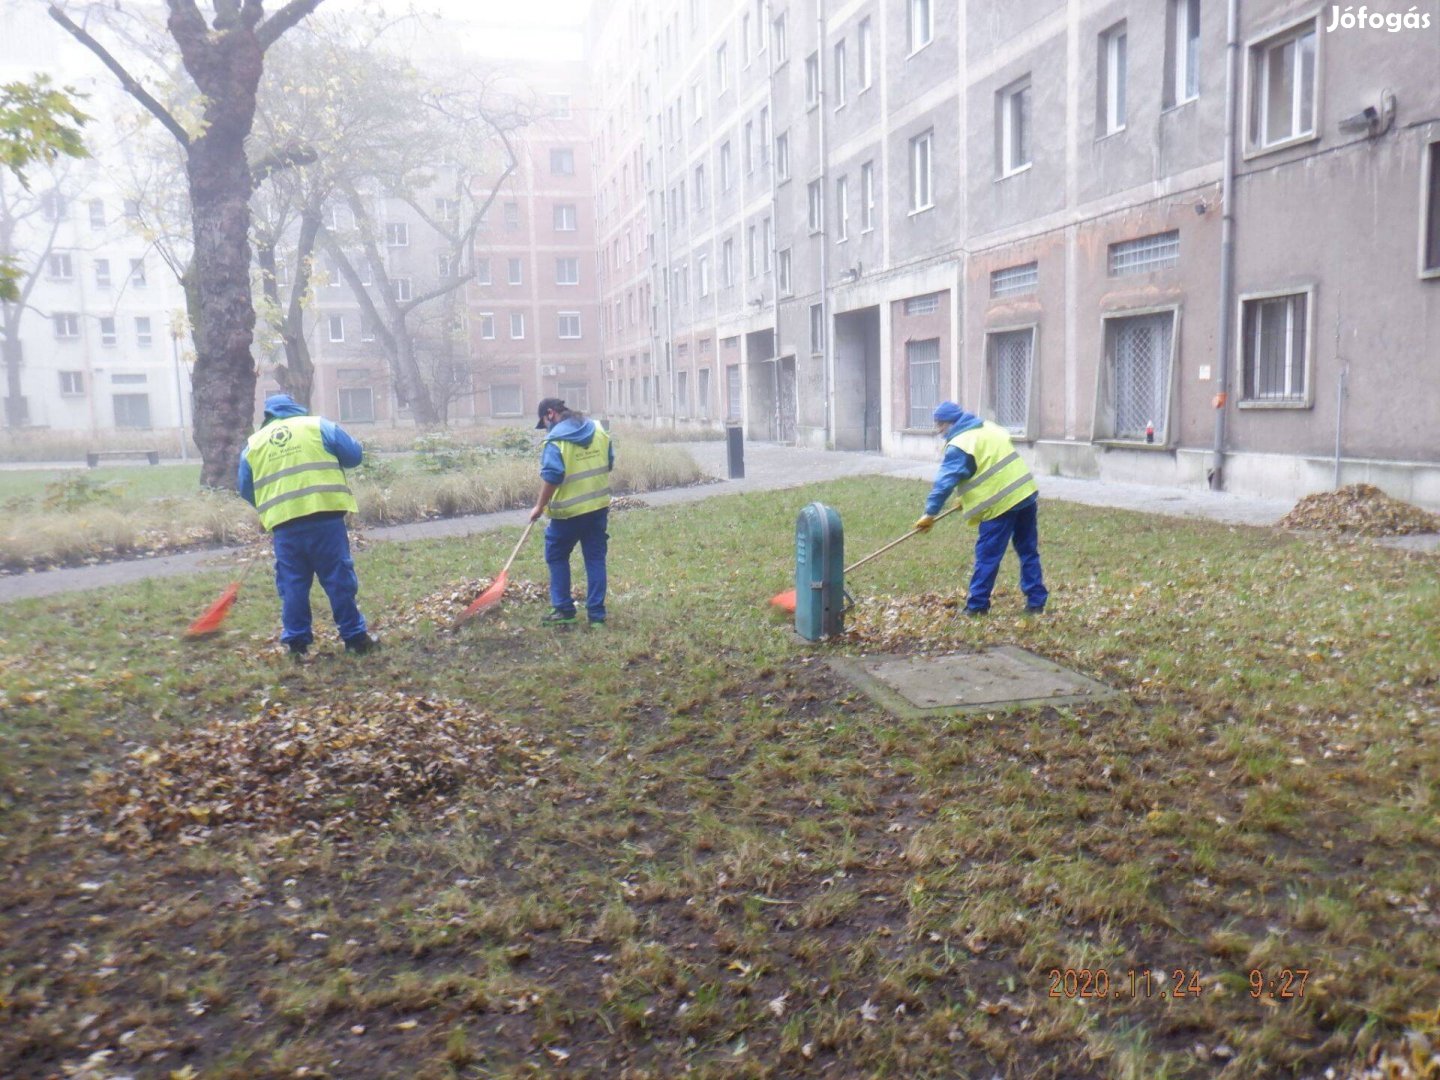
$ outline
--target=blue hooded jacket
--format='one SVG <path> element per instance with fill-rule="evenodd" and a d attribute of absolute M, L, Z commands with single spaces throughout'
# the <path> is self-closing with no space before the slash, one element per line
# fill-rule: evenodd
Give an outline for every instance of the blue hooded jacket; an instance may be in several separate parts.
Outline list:
<path fill-rule="evenodd" d="M 927 498 L 924 513 L 931 516 L 938 514 L 956 487 L 974 475 L 977 467 L 973 456 L 957 447 L 947 445 L 946 452 L 932 489 Z M 979 427 L 984 423 L 980 418 L 955 406 L 959 417 L 953 421 L 944 436 L 947 443 L 961 432 Z M 1032 495 L 1016 507 L 1026 505 L 1035 500 L 1036 496 Z"/>
<path fill-rule="evenodd" d="M 558 441 L 568 441 L 587 448 L 595 436 L 596 426 L 592 419 L 569 417 L 558 422 L 548 433 L 543 447 L 540 474 L 543 482 L 559 485 L 564 481 L 565 471 Z M 613 441 L 609 447 L 608 464 L 613 470 L 614 460 Z"/>
<path fill-rule="evenodd" d="M 324 450 L 334 455 L 342 468 L 354 468 L 361 463 L 363 455 L 362 445 L 332 421 L 322 418 L 320 423 Z M 275 394 L 266 398 L 264 405 L 265 418 L 262 427 L 275 420 L 308 415 L 308 411 L 287 394 Z M 247 456 L 248 448 L 241 453 L 237 474 L 237 489 L 241 496 L 255 505 L 253 478 Z"/>

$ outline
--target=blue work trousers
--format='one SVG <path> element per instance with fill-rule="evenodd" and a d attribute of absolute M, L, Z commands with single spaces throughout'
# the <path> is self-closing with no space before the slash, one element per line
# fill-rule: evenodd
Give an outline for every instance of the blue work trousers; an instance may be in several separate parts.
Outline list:
<path fill-rule="evenodd" d="M 980 523 L 975 547 L 974 564 L 966 607 L 968 611 L 981 612 L 988 611 L 992 592 L 1004 554 L 1012 542 L 1020 564 L 1020 587 L 1026 597 L 1027 607 L 1032 610 L 1044 609 L 1049 593 L 1044 584 L 1039 549 L 1038 520 L 1038 498 L 1032 498 L 993 519 Z"/>
<path fill-rule="evenodd" d="M 602 623 L 606 617 L 605 599 L 607 587 L 608 507 L 575 517 L 551 519 L 545 531 L 545 558 L 549 573 L 550 602 L 555 611 L 574 616 L 576 608 L 571 589 L 570 557 L 577 543 L 581 546 L 586 573 L 586 605 L 589 621 Z"/>
<path fill-rule="evenodd" d="M 317 576 L 330 602 L 332 613 L 341 639 L 347 641 L 366 633 L 367 624 L 357 605 L 358 581 L 351 555 L 344 515 L 320 516 L 313 515 L 282 524 L 273 531 L 272 537 L 276 563 L 276 587 L 282 602 L 282 644 L 310 644 L 313 640 L 310 595 L 313 579 Z"/>

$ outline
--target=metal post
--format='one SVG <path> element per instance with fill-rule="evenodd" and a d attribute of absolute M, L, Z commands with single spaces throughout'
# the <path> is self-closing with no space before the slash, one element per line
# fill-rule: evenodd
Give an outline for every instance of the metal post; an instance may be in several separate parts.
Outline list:
<path fill-rule="evenodd" d="M 733 480 L 743 479 L 745 475 L 743 446 L 744 442 L 744 429 L 740 423 L 732 422 L 726 426 L 728 477 Z"/>
<path fill-rule="evenodd" d="M 172 316 L 170 330 L 172 341 L 172 353 L 175 375 L 177 415 L 179 430 L 180 454 L 182 462 L 188 462 L 188 440 L 186 436 L 183 390 L 179 345 L 180 338 L 184 330 L 184 324 Z"/>

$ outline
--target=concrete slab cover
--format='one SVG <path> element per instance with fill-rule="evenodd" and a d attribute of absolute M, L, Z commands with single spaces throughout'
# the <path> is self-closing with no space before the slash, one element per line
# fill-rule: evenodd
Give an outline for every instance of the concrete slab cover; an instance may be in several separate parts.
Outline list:
<path fill-rule="evenodd" d="M 901 715 L 966 712 L 1045 705 L 1075 705 L 1117 696 L 1119 692 L 1018 647 L 1003 646 L 978 652 L 906 657 L 882 656 L 833 659 L 831 665 L 884 706 Z"/>

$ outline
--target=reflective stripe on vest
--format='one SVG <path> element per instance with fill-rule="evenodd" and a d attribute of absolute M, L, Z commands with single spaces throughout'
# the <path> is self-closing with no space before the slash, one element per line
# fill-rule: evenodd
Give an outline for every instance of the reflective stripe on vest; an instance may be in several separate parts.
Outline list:
<path fill-rule="evenodd" d="M 1030 472 L 1015 448 L 1007 430 L 987 420 L 980 427 L 968 429 L 956 435 L 948 443 L 975 457 L 976 473 L 957 489 L 966 519 L 971 525 L 997 517 L 1039 491 Z"/>
<path fill-rule="evenodd" d="M 246 457 L 252 473 L 256 503 L 262 526 L 268 531 L 291 520 L 325 511 L 355 512 L 357 506 L 337 459 L 325 449 L 320 417 L 299 416 L 272 421 L 253 434 L 247 442 Z"/>
<path fill-rule="evenodd" d="M 609 450 L 610 442 L 608 434 L 597 424 L 589 447 L 565 440 L 554 440 L 561 454 L 565 478 L 554 493 L 548 507 L 549 517 L 560 519 L 574 517 L 608 507 L 611 500 L 609 481 Z"/>

